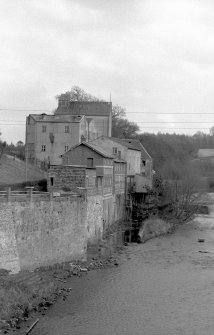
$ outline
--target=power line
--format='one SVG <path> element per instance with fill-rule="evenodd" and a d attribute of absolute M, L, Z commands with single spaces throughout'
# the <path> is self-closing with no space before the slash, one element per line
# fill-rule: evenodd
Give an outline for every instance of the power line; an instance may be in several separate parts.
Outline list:
<path fill-rule="evenodd" d="M 170 121 L 138 121 L 139 122 L 132 121 L 137 124 L 159 123 L 164 123 L 166 124 L 171 123 L 176 124 L 180 124 L 185 123 L 183 124 L 189 123 L 194 124 L 209 124 L 213 122 L 211 121 Z M 0 120 L 0 122 L 13 122 L 13 124 L 19 123 L 18 124 L 22 123 L 25 124 L 25 121 L 17 120 Z M 100 121 L 96 121 L 96 123 L 98 123 L 102 124 L 104 122 Z M 64 123 L 68 122 L 65 120 L 65 121 L 63 119 L 62 123 L 64 122 Z M 54 123 L 54 121 L 53 121 L 50 123 Z M 42 119 L 41 122 L 42 124 Z M 131 120 L 130 122 L 132 122 Z M 214 120 L 213 121 L 214 123 Z"/>
<path fill-rule="evenodd" d="M 143 126 L 139 128 L 141 129 L 160 129 L 158 130 L 167 129 L 172 129 L 170 130 L 177 129 L 188 130 L 192 129 L 192 130 L 196 129 L 201 130 L 206 130 L 204 129 L 210 130 L 210 126 L 209 128 L 207 127 L 151 127 L 153 126 L 149 127 L 147 126 L 143 127 Z M 0 124 L 0 128 L 2 126 L 23 126 L 24 128 L 25 124 L 13 124 L 9 123 L 11 124 Z"/>
<path fill-rule="evenodd" d="M 137 121 L 139 122 L 134 122 L 138 124 L 141 123 L 147 124 L 148 123 L 173 123 L 173 124 L 178 123 L 178 124 L 185 123 L 185 124 L 188 123 L 193 123 L 206 124 L 204 123 L 209 124 L 213 122 L 211 121 Z M 214 123 L 214 120 L 213 121 Z"/>
<path fill-rule="evenodd" d="M 210 128 L 203 127 L 197 128 L 198 127 L 193 127 L 189 128 L 188 126 L 188 128 L 180 127 L 160 127 L 162 128 L 158 127 L 142 127 L 142 129 L 160 129 L 158 130 L 167 129 L 172 129 L 170 130 L 178 129 L 187 130 L 194 129 L 198 129 L 203 130 L 201 129 L 206 130 L 204 129 L 210 130 Z"/>
<path fill-rule="evenodd" d="M 188 112 L 187 113 L 181 112 L 172 113 L 156 112 L 158 113 L 154 112 L 139 112 L 127 111 L 124 113 L 128 114 L 126 113 L 137 114 L 147 114 L 151 115 L 149 114 L 158 115 L 202 115 L 200 116 L 207 115 L 214 115 L 214 111 L 213 113 L 206 113 L 202 112 L 204 113 Z"/>
<path fill-rule="evenodd" d="M 32 111 L 45 112 L 45 111 L 47 112 L 51 112 L 53 111 L 42 109 L 22 109 L 8 108 L 0 108 L 0 111 L 30 111 L 28 112 Z"/>
<path fill-rule="evenodd" d="M 176 112 L 172 113 L 166 112 L 139 112 L 129 111 L 125 111 L 125 114 L 142 114 L 165 115 L 202 115 L 200 116 L 207 115 L 214 115 L 214 112 L 209 113 L 193 112 Z M 39 109 L 28 109 L 22 108 L 24 109 L 16 108 L 0 108 L 0 111 L 21 111 L 38 112 L 53 112 L 53 110 Z"/>

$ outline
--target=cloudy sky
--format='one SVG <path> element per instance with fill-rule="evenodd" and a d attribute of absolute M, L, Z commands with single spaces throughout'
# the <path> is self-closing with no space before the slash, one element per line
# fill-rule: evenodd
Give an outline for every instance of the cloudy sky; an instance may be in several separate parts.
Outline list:
<path fill-rule="evenodd" d="M 214 0 L 208 0 L 44 0 L 0 0 L 0 41 L 1 45 L 0 60 L 0 128 L 4 140 L 15 143 L 25 138 L 25 117 L 34 110 L 53 111 L 57 103 L 55 96 L 70 89 L 73 85 L 77 85 L 92 94 L 108 101 L 111 94 L 113 104 L 118 104 L 126 108 L 128 119 L 137 122 L 143 132 L 171 132 L 192 134 L 200 130 L 206 132 L 214 125 Z"/>

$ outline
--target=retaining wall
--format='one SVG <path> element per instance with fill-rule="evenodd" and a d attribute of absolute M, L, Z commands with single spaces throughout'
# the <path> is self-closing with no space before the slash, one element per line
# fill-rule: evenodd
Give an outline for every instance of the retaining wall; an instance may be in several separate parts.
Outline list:
<path fill-rule="evenodd" d="M 15 272 L 21 269 L 34 269 L 41 266 L 54 265 L 52 264 L 74 260 L 82 260 L 86 258 L 87 241 L 86 218 L 86 202 L 80 197 L 74 198 L 60 198 L 49 201 L 25 202 L 0 203 L 0 268 L 8 269 Z"/>

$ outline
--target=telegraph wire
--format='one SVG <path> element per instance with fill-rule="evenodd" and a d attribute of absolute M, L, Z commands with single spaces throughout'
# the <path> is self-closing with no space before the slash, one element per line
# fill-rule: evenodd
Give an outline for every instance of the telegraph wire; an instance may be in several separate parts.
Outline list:
<path fill-rule="evenodd" d="M 0 108 L 0 111 L 30 111 L 28 112 L 33 111 L 47 112 L 51 112 L 53 111 L 41 109 L 21 109 L 7 108 Z"/>
<path fill-rule="evenodd" d="M 141 131 L 145 129 L 153 129 L 160 130 L 160 131 L 164 129 L 175 130 L 179 129 L 182 130 L 192 130 L 196 129 L 201 130 L 210 130 L 210 126 L 209 128 L 205 127 L 185 127 L 187 128 L 181 127 L 154 127 L 150 126 L 152 127 L 140 127 Z M 5 126 L 23 126 L 24 128 L 25 124 L 19 124 L 21 123 L 17 124 L 18 123 L 14 124 L 6 124 L 0 123 L 0 127 Z"/>
<path fill-rule="evenodd" d="M 176 124 L 183 124 L 181 123 L 188 124 L 186 123 L 193 124 L 209 124 L 213 122 L 214 122 L 214 120 L 212 121 L 138 121 L 138 122 L 127 120 L 130 122 L 132 122 L 138 124 L 147 124 L 151 123 L 154 124 L 158 123 L 167 124 L 171 123 Z M 27 122 L 20 120 L 21 121 L 17 120 L 18 121 L 13 120 L 0 120 L 0 122 L 13 122 L 13 124 L 24 124 Z M 102 124 L 104 122 L 100 121 L 96 121 L 96 123 L 98 123 Z M 62 121 L 62 123 L 66 123 L 68 121 L 64 120 L 66 121 Z M 53 121 L 52 121 L 53 123 L 55 122 Z M 42 119 L 41 122 L 42 124 Z"/>
<path fill-rule="evenodd" d="M 214 112 L 203 113 L 193 112 L 176 112 L 172 113 L 166 112 L 139 112 L 129 111 L 125 111 L 125 114 L 136 114 L 159 115 L 199 115 L 203 116 L 204 115 L 214 115 Z M 8 108 L 0 108 L 0 111 L 19 111 L 36 112 L 47 112 L 52 113 L 53 111 L 54 110 L 38 109 L 32 109 Z"/>

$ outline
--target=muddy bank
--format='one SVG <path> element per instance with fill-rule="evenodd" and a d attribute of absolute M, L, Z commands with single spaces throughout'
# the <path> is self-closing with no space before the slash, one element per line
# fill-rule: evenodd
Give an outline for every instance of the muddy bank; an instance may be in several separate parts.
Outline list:
<path fill-rule="evenodd" d="M 88 335 L 133 334 L 152 334 L 156 335 L 186 334 L 199 335 L 204 334 L 209 335 L 213 334 L 214 324 L 213 314 L 214 300 L 214 231 L 208 227 L 203 227 L 202 221 L 210 217 L 201 217 L 194 221 L 178 228 L 174 234 L 153 239 L 144 244 L 131 244 L 118 257 L 119 266 L 104 268 L 100 271 L 91 271 L 80 278 L 72 278 L 72 291 L 64 301 L 62 297 L 41 319 L 31 334 L 36 335 L 65 335 L 69 334 L 76 335 L 84 334 Z M 198 239 L 204 239 L 203 243 L 198 242 Z M 69 279 L 66 285 L 71 285 Z"/>
<path fill-rule="evenodd" d="M 87 262 L 70 263 L 58 264 L 54 267 L 50 269 L 46 268 L 42 269 L 38 269 L 33 272 L 24 271 L 14 275 L 9 275 L 8 271 L 0 270 L 0 304 L 1 308 L 0 321 L 0 333 L 6 334 L 17 333 L 20 328 L 22 332 L 30 328 L 35 320 L 46 315 L 47 311 L 61 298 L 64 302 L 73 289 L 73 284 L 74 278 L 80 278 L 90 272 L 90 271 L 118 266 L 119 265 L 117 257 L 122 251 L 121 246 L 113 255 L 105 259 L 94 258 Z"/>
<path fill-rule="evenodd" d="M 4 331 L 8 332 L 12 329 L 14 331 L 23 328 L 23 321 L 27 323 L 27 325 L 38 316 L 45 316 L 49 308 L 57 302 L 61 298 L 64 302 L 70 294 L 73 288 L 73 282 L 72 278 L 76 277 L 80 278 L 85 275 L 94 270 L 116 267 L 127 259 L 127 249 L 133 249 L 133 245 L 129 247 L 118 247 L 115 253 L 107 258 L 94 258 L 91 259 L 87 262 L 75 264 L 71 263 L 62 264 L 50 269 L 44 268 L 36 271 L 30 275 L 30 278 L 26 277 L 21 273 L 18 275 L 13 276 L 14 287 L 18 287 L 19 297 L 19 301 L 14 302 L 10 311 L 3 318 L 8 322 L 0 324 L 0 326 Z M 146 221 L 143 232 L 144 236 L 144 242 L 149 239 L 171 232 L 171 225 L 156 218 Z M 32 282 L 32 276 L 34 279 L 35 275 L 38 280 Z M 21 284 L 17 277 L 21 277 Z M 23 288 L 23 282 L 26 282 Z M 30 280 L 31 285 L 28 284 Z"/>

